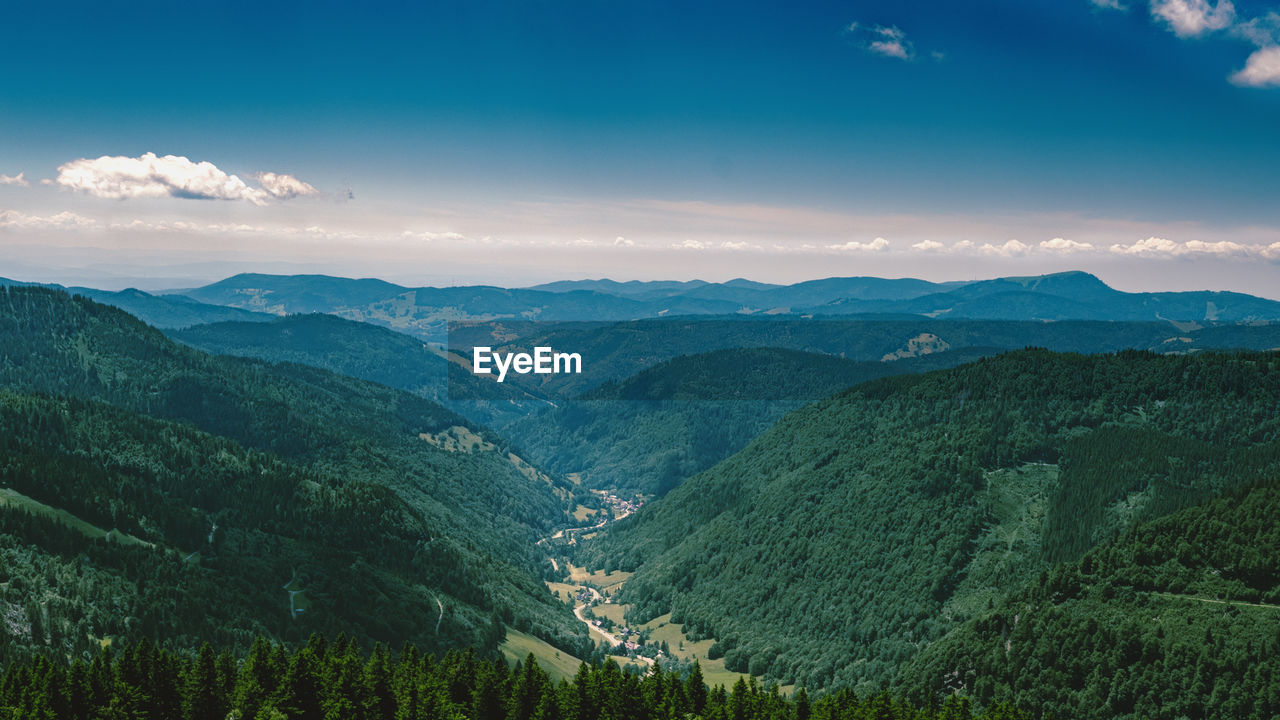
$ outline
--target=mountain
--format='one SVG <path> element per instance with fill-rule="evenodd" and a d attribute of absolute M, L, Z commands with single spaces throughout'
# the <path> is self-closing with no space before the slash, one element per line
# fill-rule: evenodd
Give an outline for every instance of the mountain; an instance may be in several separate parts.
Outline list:
<path fill-rule="evenodd" d="M 646 301 L 594 291 L 574 289 L 561 292 L 481 286 L 436 288 L 407 288 L 373 279 L 355 280 L 325 276 L 288 276 L 241 274 L 202 288 L 181 291 L 185 295 L 200 301 L 280 314 L 324 312 L 388 327 L 440 343 L 447 338 L 448 323 L 462 321 L 487 321 L 499 319 L 551 321 L 582 320 L 618 320 L 674 314 L 711 314 L 736 312 L 740 307 L 732 303 L 692 299 L 662 298 Z"/>
<path fill-rule="evenodd" d="M 500 424 L 548 405 L 547 401 L 522 391 L 517 383 L 498 383 L 487 377 L 477 376 L 438 349 L 434 349 L 418 339 L 381 327 L 319 313 L 292 315 L 262 323 L 217 323 L 169 332 L 169 337 L 210 353 L 256 358 L 273 362 L 302 363 L 414 393 L 442 405 L 482 424 Z"/>
<path fill-rule="evenodd" d="M 1112 289 L 1095 276 L 1080 271 L 1039 276 L 1003 278 L 969 283 L 954 289 L 891 302 L 881 299 L 848 297 L 811 310 L 818 313 L 904 312 L 936 317 L 1021 320 L 1056 320 L 1169 321 L 1182 323 L 1247 322 L 1274 322 L 1280 319 L 1280 302 L 1232 292 L 1170 292 L 1128 293 Z"/>
<path fill-rule="evenodd" d="M 991 349 L 968 349 L 888 362 L 859 362 L 833 356 L 773 348 L 726 349 L 678 358 L 657 365 L 621 381 L 607 383 L 583 395 L 506 424 L 500 429 L 537 462 L 557 472 L 579 476 L 584 487 L 660 496 L 684 480 L 736 452 L 791 410 L 869 379 L 954 366 L 998 351 Z"/>
<path fill-rule="evenodd" d="M 860 385 L 791 413 L 740 451 L 606 530 L 579 550 L 577 563 L 636 572 L 614 598 L 631 605 L 628 620 L 640 624 L 667 613 L 691 641 L 715 638 L 711 656 L 724 658 L 725 667 L 807 687 L 875 687 L 889 680 L 926 648 L 1002 603 L 1039 575 L 1151 520 L 1280 474 L 1280 421 L 1271 410 L 1280 399 L 1280 357 L 1275 354 L 1164 356 L 1141 352 L 1085 356 L 1026 349 L 923 375 L 901 375 Z M 1264 632 L 1280 632 L 1280 615 L 1273 615 Z M 1040 666 L 1056 667 L 1056 644 Z M 1258 645 L 1242 661 L 1260 657 Z M 1054 687 L 1071 681 L 1053 676 Z"/>
<path fill-rule="evenodd" d="M 681 355 L 693 355 L 723 349 L 773 347 L 838 356 L 851 360 L 877 361 L 916 357 L 947 350 L 1040 347 L 1062 352 L 1098 353 L 1129 349 L 1145 349 L 1165 353 L 1196 352 L 1205 349 L 1268 349 L 1280 347 L 1280 325 L 1232 325 L 1180 330 L 1167 323 L 1083 321 L 1042 322 L 880 317 L 816 316 L 811 318 L 782 316 L 685 317 L 648 319 L 615 323 L 555 323 L 528 325 L 515 331 L 504 321 L 452 333 L 451 350 L 469 357 L 471 343 L 504 337 L 513 339 L 495 344 L 500 352 L 528 351 L 540 345 L 580 353 L 584 359 L 582 374 L 522 376 L 523 388 L 559 403 L 610 381 L 618 381 Z"/>
<path fill-rule="evenodd" d="M 154 295 L 135 289 L 108 291 L 79 287 L 64 288 L 60 285 L 27 283 L 0 278 L 0 286 L 38 286 L 66 290 L 71 293 L 84 296 L 103 304 L 118 307 L 149 324 L 159 328 L 183 328 L 207 323 L 228 321 L 259 322 L 271 319 L 270 315 L 217 304 L 203 303 L 187 297 L 176 295 Z"/>
<path fill-rule="evenodd" d="M 352 279 L 318 275 L 298 275 L 290 276 L 243 273 L 203 287 L 175 292 L 200 301 L 214 304 L 245 308 L 278 315 L 296 313 L 332 312 L 336 309 L 365 305 L 393 298 L 407 292 L 407 288 L 377 279 Z"/>
<path fill-rule="evenodd" d="M 609 280 L 564 281 L 537 286 L 533 289 L 557 291 L 584 290 L 640 299 L 676 298 L 724 301 L 739 305 L 738 310 L 756 311 L 823 305 L 847 298 L 893 300 L 912 298 L 958 286 L 964 283 L 935 283 L 911 278 L 887 279 L 868 277 L 844 277 L 807 281 L 789 285 L 767 284 L 739 278 L 722 283 L 659 281 L 631 281 L 623 283 Z"/>
<path fill-rule="evenodd" d="M 280 315 L 322 312 L 380 325 L 436 342 L 446 342 L 451 322 L 505 322 L 620 321 L 671 316 L 782 313 L 833 315 L 908 315 L 938 318 L 1035 321 L 1052 320 L 1083 320 L 1175 323 L 1184 330 L 1216 323 L 1280 321 L 1280 302 L 1234 293 L 1210 292 L 1126 293 L 1112 289 L 1096 277 L 1079 271 L 1040 276 L 1000 278 L 982 281 L 936 283 L 912 278 L 890 279 L 867 277 L 825 278 L 780 287 L 741 279 L 718 284 L 695 281 L 618 282 L 610 280 L 561 281 L 521 290 L 487 286 L 432 288 L 411 288 L 373 279 L 351 279 L 314 275 L 285 276 L 244 273 L 204 287 L 179 292 L 197 301 Z"/>
<path fill-rule="evenodd" d="M 575 650 L 585 638 L 581 626 L 538 580 L 545 562 L 533 540 L 566 522 L 569 489 L 508 452 L 501 439 L 430 401 L 396 390 L 303 365 L 278 364 L 209 355 L 177 344 L 123 311 L 50 289 L 9 287 L 0 291 L 0 386 L 9 396 L 6 483 L 22 497 L 6 496 L 5 508 L 36 508 L 35 521 L 16 520 L 5 541 L 57 585 L 48 596 L 118 608 L 127 615 L 111 626 L 129 640 L 166 627 L 163 621 L 199 616 L 202 598 L 234 615 L 226 636 L 216 634 L 218 619 L 186 628 L 194 640 L 239 640 L 262 630 L 281 640 L 346 629 L 364 643 L 413 640 L 429 647 L 480 644 L 497 621 Z M 217 555 L 190 571 L 204 578 L 175 595 L 152 584 L 194 560 L 193 552 Z M 125 532 L 151 548 L 98 552 L 93 528 Z M 65 570 L 72 579 L 82 552 L 103 575 L 93 588 L 58 579 Z M 305 613 L 292 613 L 283 586 L 306 589 L 311 604 Z M 130 606 L 147 610 L 161 625 L 129 620 Z M 131 604 L 152 590 L 161 601 L 154 607 Z M 84 528 L 82 539 L 60 527 Z M 47 631 L 33 646 L 53 641 Z"/>
<path fill-rule="evenodd" d="M 620 282 L 607 279 L 598 280 L 559 281 L 533 286 L 528 289 L 551 292 L 589 291 L 644 300 L 667 297 L 685 293 L 690 290 L 707 285 L 703 280 L 683 281 L 632 281 Z"/>

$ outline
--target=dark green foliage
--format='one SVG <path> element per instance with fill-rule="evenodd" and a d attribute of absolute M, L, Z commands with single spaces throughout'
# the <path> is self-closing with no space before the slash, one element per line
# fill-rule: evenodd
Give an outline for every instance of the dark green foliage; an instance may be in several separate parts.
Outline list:
<path fill-rule="evenodd" d="M 96 646 L 97 638 L 160 638 L 178 647 L 196 647 L 202 640 L 244 649 L 256 634 L 295 640 L 314 630 L 352 632 L 366 643 L 412 638 L 427 647 L 444 648 L 468 644 L 481 637 L 479 608 L 491 603 L 485 588 L 493 581 L 478 573 L 464 549 L 443 539 L 432 541 L 426 520 L 385 487 L 309 471 L 182 425 L 141 417 L 94 402 L 0 394 L 0 555 L 6 560 L 0 602 L 16 610 L 26 602 L 28 627 L 0 647 L 0 659 L 37 651 L 79 655 Z M 115 537 L 93 539 L 91 528 L 71 527 L 23 502 L 23 497 L 67 511 Z M 308 609 L 292 618 L 286 585 L 296 576 Z M 431 591 L 450 601 L 449 621 L 434 631 L 436 605 Z"/>
<path fill-rule="evenodd" d="M 439 636 L 443 645 L 477 642 L 495 609 L 507 623 L 576 651 L 583 628 L 535 579 L 543 562 L 532 542 L 567 517 L 555 487 L 519 471 L 501 451 L 447 452 L 421 440 L 419 434 L 467 424 L 460 416 L 413 395 L 301 365 L 276 365 L 212 356 L 180 346 L 117 309 L 41 288 L 0 289 L 0 386 L 22 393 L 45 393 L 76 398 L 63 400 L 10 396 L 6 401 L 8 473 L 34 497 L 106 528 L 120 528 L 157 544 L 158 551 L 110 548 L 101 552 L 137 556 L 132 560 L 104 560 L 109 577 L 124 604 L 154 615 L 154 621 L 114 630 L 128 637 L 168 633 L 189 617 L 190 640 L 213 639 L 224 645 L 264 632 L 281 639 L 293 625 L 329 631 L 347 621 L 363 641 L 411 637 L 435 648 L 436 595 L 447 605 Z M 14 529 L 11 540 L 32 566 L 74 568 L 90 541 L 48 552 L 43 540 Z M 291 622 L 284 585 L 295 568 L 313 606 Z M 52 591 L 83 605 L 103 599 L 59 580 Z M 231 617 L 187 609 L 205 592 Z M 195 549 L 210 557 L 198 567 L 178 562 Z M 192 587 L 176 583 L 171 574 L 209 576 Z M 211 554 L 200 540 L 217 521 Z M 172 599 L 150 602 L 147 592 L 171 592 Z M 55 641 L 33 638 L 34 648 Z"/>
<path fill-rule="evenodd" d="M 533 459 L 557 472 L 579 473 L 585 486 L 659 495 L 737 451 L 791 410 L 860 382 L 885 376 L 953 366 L 995 352 L 978 349 L 947 352 L 889 362 L 858 362 L 834 356 L 772 348 L 744 348 L 680 357 L 646 370 L 620 382 L 609 382 L 583 396 L 501 427 Z"/>
<path fill-rule="evenodd" d="M 160 328 L 180 328 L 203 324 L 229 321 L 260 322 L 271 320 L 273 316 L 227 306 L 202 303 L 182 295 L 155 295 L 135 289 L 111 291 L 77 287 L 65 288 L 73 294 L 80 294 L 102 304 L 117 307 L 153 326 Z M 0 277 L 0 285 L 37 286 L 64 290 L 60 285 L 18 282 Z"/>
<path fill-rule="evenodd" d="M 1087 357 L 1029 349 L 926 375 L 897 376 L 867 383 L 794 412 L 743 450 L 626 519 L 580 550 L 582 564 L 638 570 L 620 594 L 642 621 L 667 612 L 693 636 L 717 638 L 727 667 L 809 687 L 876 686 L 919 651 L 976 613 L 976 574 L 1002 578 L 986 598 L 995 602 L 1054 560 L 1155 516 L 1280 470 L 1280 355 L 1160 356 L 1139 352 Z M 1046 462 L 1048 517 L 1007 518 L 1007 468 L 1040 468 Z M 996 541 L 1007 529 L 1032 542 L 1002 570 L 1001 560 L 1016 549 Z M 1148 443 L 1146 451 L 1130 453 L 1134 443 Z M 1131 507 L 1114 507 L 1132 492 Z"/>
<path fill-rule="evenodd" d="M 918 699 L 959 690 L 986 702 L 1012 702 L 1060 717 L 1105 718 L 1159 718 L 1198 717 L 1271 718 L 1280 713 L 1280 574 L 1274 559 L 1280 556 L 1280 489 L 1274 479 L 1139 526 L 1073 562 L 1047 572 L 992 611 L 975 618 L 924 652 L 899 672 L 897 683 Z"/>
<path fill-rule="evenodd" d="M 474 375 L 455 362 L 451 362 L 417 338 L 370 324 L 318 313 L 281 318 L 264 323 L 227 322 L 210 324 L 169 333 L 170 337 L 207 352 L 256 358 L 273 362 L 294 362 L 310 365 L 407 391 L 446 406 L 478 422 L 493 424 L 544 407 L 547 403 L 522 391 L 513 383 L 500 383 Z"/>
<path fill-rule="evenodd" d="M 541 345 L 583 354 L 584 374 L 527 376 L 527 386 L 536 383 L 536 392 L 548 397 L 572 397 L 589 391 L 605 382 L 622 380 L 665 360 L 722 349 L 772 347 L 833 355 L 853 360 L 877 361 L 909 349 L 912 341 L 931 336 L 942 342 L 931 348 L 1006 350 L 1039 347 L 1059 352 L 1101 353 L 1140 348 L 1161 353 L 1181 353 L 1213 348 L 1264 350 L 1277 347 L 1278 325 L 1235 325 L 1183 331 L 1164 322 L 1112 322 L 1088 321 L 1034 322 L 1026 321 L 907 318 L 887 316 L 870 318 L 770 316 L 738 316 L 730 317 L 687 317 L 652 319 L 615 323 L 547 323 L 523 330 L 521 337 L 500 349 L 527 349 Z M 472 344 L 501 344 L 490 338 L 468 337 Z"/>
<path fill-rule="evenodd" d="M 260 641 L 242 662 L 204 647 L 196 654 L 177 654 L 142 643 L 117 654 L 97 653 L 89 665 L 52 663 L 42 658 L 9 665 L 0 681 L 0 719 L 169 718 L 173 720 L 220 720 L 224 718 L 307 720 L 416 720 L 420 718 L 468 720 L 669 720 L 689 718 L 715 720 L 1020 720 L 1031 717 L 1003 705 L 972 715 L 967 700 L 955 698 L 930 711 L 883 692 L 864 697 L 846 691 L 810 700 L 802 688 L 793 699 L 783 696 L 776 685 L 760 686 L 754 679 L 709 692 L 696 671 L 684 679 L 659 667 L 643 678 L 622 672 L 614 662 L 581 666 L 573 680 L 554 684 L 531 655 L 513 668 L 480 658 L 470 651 L 449 653 L 438 660 L 409 646 L 394 657 L 382 644 L 366 655 L 341 637 L 331 644 L 316 636 L 292 653 Z"/>

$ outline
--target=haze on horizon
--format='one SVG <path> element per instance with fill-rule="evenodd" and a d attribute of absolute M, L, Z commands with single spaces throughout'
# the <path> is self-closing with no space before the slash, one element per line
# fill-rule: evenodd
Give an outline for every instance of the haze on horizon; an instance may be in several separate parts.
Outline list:
<path fill-rule="evenodd" d="M 370 7 L 328 2 L 186 6 L 147 2 L 15 6 L 0 34 L 6 57 L 0 105 L 0 276 L 107 288 L 192 286 L 244 271 L 374 276 L 412 285 L 485 283 L 512 286 L 578 278 L 796 281 L 821 277 L 859 275 L 953 280 L 1086 269 L 1121 290 L 1217 289 L 1280 297 L 1280 142 L 1280 8 L 1273 3 L 1188 0 L 945 3 L 917 2 L 814 3 L 798 8 L 762 3 L 652 3 L 604 7 L 588 3 L 492 2 Z"/>

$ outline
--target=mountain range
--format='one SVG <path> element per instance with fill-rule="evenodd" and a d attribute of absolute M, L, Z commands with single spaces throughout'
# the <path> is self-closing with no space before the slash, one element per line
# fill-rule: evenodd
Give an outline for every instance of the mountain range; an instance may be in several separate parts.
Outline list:
<path fill-rule="evenodd" d="M 402 286 L 375 279 L 352 279 L 315 275 L 286 276 L 243 273 L 206 286 L 153 296 L 164 299 L 182 297 L 205 304 L 278 315 L 321 312 L 378 324 L 440 343 L 446 339 L 449 322 L 509 320 L 524 321 L 613 321 L 683 315 L 776 314 L 833 314 L 918 315 L 936 318 L 1023 320 L 1108 320 L 1173 322 L 1188 330 L 1206 324 L 1280 321 L 1280 302 L 1231 292 L 1126 293 L 1113 289 L 1094 276 L 1080 271 L 1040 276 L 937 283 L 910 278 L 888 279 L 869 277 L 830 278 L 780 286 L 739 279 L 717 284 L 698 281 L 617 282 L 609 280 L 565 281 L 519 289 L 484 286 L 435 288 Z M 107 302 L 132 302 L 142 310 L 136 291 L 133 298 L 100 298 Z M 155 314 L 168 327 L 179 327 L 179 318 Z"/>

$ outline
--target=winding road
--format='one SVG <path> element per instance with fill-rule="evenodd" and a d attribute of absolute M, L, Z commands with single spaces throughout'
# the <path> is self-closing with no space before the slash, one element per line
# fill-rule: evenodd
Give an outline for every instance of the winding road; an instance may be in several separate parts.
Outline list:
<path fill-rule="evenodd" d="M 566 583 L 579 592 L 585 590 L 591 594 L 591 600 L 587 602 L 574 602 L 574 616 L 588 628 L 589 636 L 597 635 L 603 638 L 611 648 L 625 644 L 625 640 L 596 626 L 583 615 L 590 603 L 602 601 L 603 597 L 596 588 L 585 584 Z M 536 545 L 541 546 L 552 540 L 557 540 L 576 533 L 584 533 L 602 528 L 611 522 L 615 522 L 632 514 L 633 510 L 627 510 L 613 518 L 608 512 L 605 517 L 593 525 L 587 526 L 561 529 L 550 536 L 537 541 Z M 644 663 L 651 671 L 654 664 L 654 659 L 636 655 L 634 659 Z M 549 555 L 548 558 L 556 571 L 561 571 L 557 558 Z M 576 544 L 577 538 L 571 536 L 568 543 Z"/>

